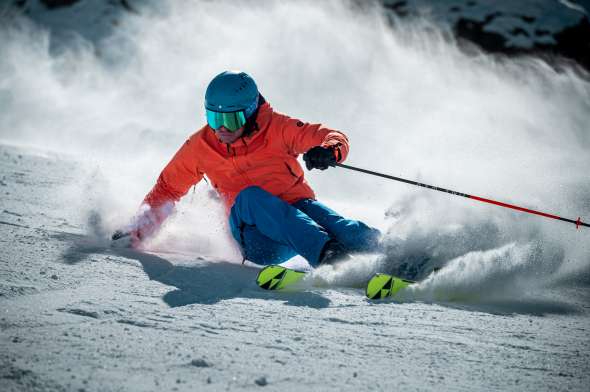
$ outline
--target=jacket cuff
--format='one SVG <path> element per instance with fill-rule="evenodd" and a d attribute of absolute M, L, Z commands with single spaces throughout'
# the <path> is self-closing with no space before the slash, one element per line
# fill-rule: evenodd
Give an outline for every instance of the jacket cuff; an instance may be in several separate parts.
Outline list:
<path fill-rule="evenodd" d="M 340 163 L 342 160 L 342 155 L 341 148 L 340 150 L 341 144 L 339 143 L 331 147 L 334 153 L 335 158 L 337 163 Z"/>

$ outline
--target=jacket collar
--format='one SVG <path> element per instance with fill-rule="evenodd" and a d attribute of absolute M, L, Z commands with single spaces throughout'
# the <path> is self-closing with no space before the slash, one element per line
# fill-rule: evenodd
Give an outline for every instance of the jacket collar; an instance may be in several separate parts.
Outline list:
<path fill-rule="evenodd" d="M 255 120 L 257 125 L 258 130 L 255 130 L 252 134 L 247 136 L 254 136 L 257 132 L 265 130 L 269 126 L 273 112 L 272 108 L 268 102 L 265 102 L 259 107 L 257 116 Z"/>

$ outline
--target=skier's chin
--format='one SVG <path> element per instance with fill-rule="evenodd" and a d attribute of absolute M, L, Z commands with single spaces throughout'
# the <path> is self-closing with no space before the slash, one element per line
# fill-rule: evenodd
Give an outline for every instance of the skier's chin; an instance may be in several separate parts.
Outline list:
<path fill-rule="evenodd" d="M 221 143 L 227 144 L 231 144 L 237 140 L 238 138 L 237 136 L 232 134 L 233 135 L 219 135 L 218 138 Z"/>
<path fill-rule="evenodd" d="M 239 139 L 243 132 L 243 127 L 239 129 L 234 132 L 231 132 L 223 127 L 216 132 L 218 140 L 222 143 L 227 144 L 231 144 L 237 140 Z"/>

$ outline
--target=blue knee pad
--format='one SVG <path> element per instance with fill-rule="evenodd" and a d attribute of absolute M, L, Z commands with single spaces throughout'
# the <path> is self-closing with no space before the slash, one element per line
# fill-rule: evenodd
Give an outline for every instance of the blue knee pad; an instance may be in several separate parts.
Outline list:
<path fill-rule="evenodd" d="M 293 204 L 293 206 L 304 212 L 327 231 L 332 238 L 334 238 L 344 246 L 349 252 L 370 252 L 379 251 L 379 245 L 381 234 L 379 230 L 371 227 L 360 221 L 345 218 L 322 203 L 316 200 L 310 199 L 304 199 Z"/>
<path fill-rule="evenodd" d="M 229 219 L 231 232 L 234 238 L 240 243 L 244 257 L 258 264 L 273 264 L 283 262 L 297 254 L 306 258 L 311 265 L 317 265 L 320 253 L 324 245 L 330 238 L 327 232 L 312 219 L 303 212 L 261 188 L 256 186 L 252 186 L 244 189 L 239 193 L 231 210 Z"/>

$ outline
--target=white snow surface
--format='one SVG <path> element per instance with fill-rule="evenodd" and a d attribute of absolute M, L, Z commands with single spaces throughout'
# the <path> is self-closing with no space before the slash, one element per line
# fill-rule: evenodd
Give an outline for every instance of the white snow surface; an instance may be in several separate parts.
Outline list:
<path fill-rule="evenodd" d="M 315 282 L 307 282 L 307 288 L 292 292 L 266 292 L 254 284 L 257 270 L 219 259 L 187 254 L 174 250 L 144 253 L 111 248 L 104 234 L 93 231 L 97 222 L 81 220 L 84 212 L 72 207 L 72 201 L 61 197 L 59 190 L 70 192 L 79 178 L 81 163 L 60 155 L 2 145 L 0 151 L 2 206 L 0 213 L 0 310 L 1 390 L 6 391 L 41 391 L 84 390 L 88 391 L 217 390 L 316 390 L 329 391 L 384 390 L 402 387 L 409 390 L 585 390 L 588 381 L 588 286 L 578 287 L 571 280 L 549 286 L 533 297 L 525 298 L 511 285 L 502 284 L 510 273 L 521 279 L 527 277 L 509 264 L 523 261 L 512 245 L 483 255 L 469 254 L 455 263 L 465 263 L 460 273 L 442 270 L 439 282 L 425 283 L 401 303 L 367 301 L 360 286 L 368 271 L 376 269 L 370 259 L 360 260 L 339 272 L 328 269 L 318 271 Z M 494 300 L 495 284 L 507 295 Z"/>
<path fill-rule="evenodd" d="M 0 391 L 239 390 L 418 390 L 586 390 L 589 383 L 590 269 L 590 229 L 508 210 L 337 169 L 305 173 L 320 199 L 345 215 L 365 220 L 384 231 L 386 255 L 359 255 L 338 270 L 328 267 L 315 271 L 295 291 L 265 292 L 255 285 L 256 269 L 240 265 L 241 257 L 227 231 L 222 206 L 204 181 L 185 197 L 159 234 L 140 251 L 112 247 L 108 235 L 129 221 L 162 168 L 189 134 L 203 125 L 202 95 L 209 80 L 223 68 L 241 68 L 254 75 L 263 94 L 279 111 L 344 130 L 351 140 L 350 164 L 569 217 L 590 221 L 588 168 L 590 164 L 590 83 L 566 67 L 559 73 L 538 59 L 496 60 L 483 54 L 466 56 L 439 31 L 391 27 L 379 7 L 360 10 L 344 2 L 256 2 L 164 1 L 137 14 L 122 13 L 118 25 L 97 40 L 76 39 L 58 50 L 51 46 L 50 32 L 25 22 L 0 27 L 0 370 Z M 395 301 L 373 302 L 364 298 L 363 285 L 373 272 L 415 268 L 425 279 Z M 445 265 L 438 273 L 430 274 L 432 268 Z"/>

